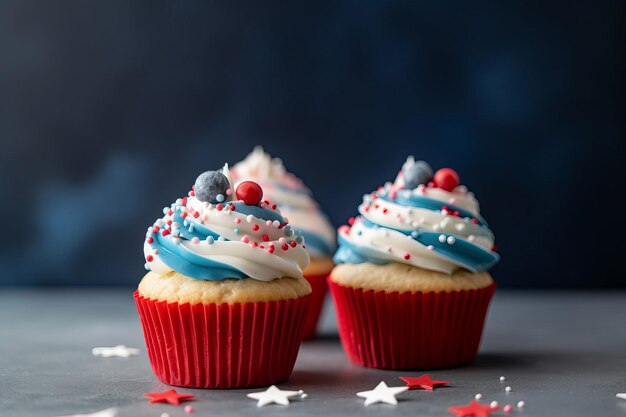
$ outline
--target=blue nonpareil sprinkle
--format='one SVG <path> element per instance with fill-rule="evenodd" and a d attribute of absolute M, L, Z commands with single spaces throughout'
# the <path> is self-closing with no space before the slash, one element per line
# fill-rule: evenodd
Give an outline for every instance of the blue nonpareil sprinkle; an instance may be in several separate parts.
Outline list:
<path fill-rule="evenodd" d="M 213 244 L 214 242 L 214 238 L 211 236 L 207 236 L 206 241 L 209 244 Z"/>
<path fill-rule="evenodd" d="M 235 234 L 239 234 L 240 232 L 241 231 L 237 228 L 234 228 L 233 230 Z"/>

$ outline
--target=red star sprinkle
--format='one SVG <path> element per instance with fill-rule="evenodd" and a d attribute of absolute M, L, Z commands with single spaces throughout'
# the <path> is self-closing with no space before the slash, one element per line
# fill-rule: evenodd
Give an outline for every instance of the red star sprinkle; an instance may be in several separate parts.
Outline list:
<path fill-rule="evenodd" d="M 498 406 L 494 407 L 489 406 L 480 404 L 478 401 L 474 400 L 469 403 L 469 404 L 461 406 L 453 406 L 448 408 L 449 413 L 455 414 L 458 417 L 490 417 L 490 413 L 500 410 Z"/>
<path fill-rule="evenodd" d="M 150 398 L 149 404 L 165 402 L 177 406 L 181 404 L 181 401 L 191 400 L 195 396 L 192 394 L 181 394 L 177 393 L 175 389 L 171 389 L 166 391 L 157 393 L 145 393 L 144 396 Z"/>
<path fill-rule="evenodd" d="M 448 381 L 438 380 L 432 380 L 429 374 L 426 374 L 418 377 L 398 377 L 402 380 L 405 381 L 410 390 L 415 389 L 433 390 L 435 387 L 447 385 L 450 383 Z"/>

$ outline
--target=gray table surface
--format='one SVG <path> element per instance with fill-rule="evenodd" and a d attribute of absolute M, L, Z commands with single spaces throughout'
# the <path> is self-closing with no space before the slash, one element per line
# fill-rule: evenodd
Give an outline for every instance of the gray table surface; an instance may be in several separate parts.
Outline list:
<path fill-rule="evenodd" d="M 344 355 L 336 335 L 331 312 L 325 311 L 322 325 L 323 339 L 303 344 L 293 375 L 281 388 L 304 390 L 310 396 L 287 407 L 272 405 L 260 408 L 244 394 L 260 390 L 201 390 L 177 389 L 197 395 L 193 405 L 197 416 L 349 415 L 446 416 L 448 406 L 467 403 L 479 392 L 486 402 L 497 400 L 501 405 L 525 400 L 526 408 L 513 410 L 512 416 L 626 416 L 626 401 L 615 397 L 617 392 L 626 392 L 626 292 L 581 293 L 567 292 L 510 292 L 499 290 L 491 307 L 479 356 L 473 365 L 461 368 L 430 371 L 432 377 L 452 381 L 451 386 L 433 391 L 410 391 L 400 395 L 398 406 L 379 404 L 366 407 L 355 392 L 372 389 L 382 380 L 391 386 L 403 385 L 397 376 L 422 373 L 366 369 L 350 364 Z M 187 415 L 182 408 L 165 404 L 149 405 L 143 393 L 168 389 L 153 376 L 146 355 L 140 327 L 130 290 L 58 290 L 45 291 L 0 290 L 0 416 L 57 416 L 92 412 L 116 406 L 120 417 L 160 417 L 164 411 L 174 417 Z M 118 345 L 141 348 L 141 355 L 129 358 L 104 358 L 91 356 L 92 347 Z M 509 384 L 513 390 L 507 394 L 504 388 Z M 508 379 L 503 383 L 498 380 L 501 374 Z"/>

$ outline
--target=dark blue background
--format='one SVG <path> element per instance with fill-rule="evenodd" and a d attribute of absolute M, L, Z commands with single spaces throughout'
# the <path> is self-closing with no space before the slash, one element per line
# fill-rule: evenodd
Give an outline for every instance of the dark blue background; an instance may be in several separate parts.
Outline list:
<path fill-rule="evenodd" d="M 272 7 L 265 2 L 241 4 L 184 1 L 168 4 L 81 0 L 52 2 L 6 1 L 0 3 L 0 185 L 3 231 L 0 243 L 0 283 L 11 285 L 135 285 L 143 273 L 142 242 L 145 230 L 165 206 L 189 189 L 199 172 L 242 159 L 257 143 L 284 159 L 288 168 L 306 181 L 337 226 L 355 213 L 362 194 L 393 178 L 408 153 L 429 161 L 434 167 L 453 166 L 480 200 L 484 214 L 494 230 L 503 261 L 492 271 L 502 287 L 624 286 L 624 116 L 624 2 L 428 2 L 320 1 L 307 5 L 289 1 Z"/>

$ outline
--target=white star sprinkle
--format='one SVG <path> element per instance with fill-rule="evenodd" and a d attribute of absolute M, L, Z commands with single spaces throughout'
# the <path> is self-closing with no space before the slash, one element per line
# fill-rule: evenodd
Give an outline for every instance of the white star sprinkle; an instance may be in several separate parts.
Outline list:
<path fill-rule="evenodd" d="M 366 406 L 380 402 L 388 404 L 395 405 L 397 404 L 396 394 L 397 395 L 408 390 L 408 387 L 404 386 L 400 387 L 388 387 L 385 382 L 380 382 L 374 390 L 360 392 L 355 395 L 366 399 L 364 403 L 365 407 Z"/>
<path fill-rule="evenodd" d="M 64 417 L 116 417 L 118 412 L 116 408 L 111 408 L 96 412 L 89 414 L 77 414 L 69 416 L 62 416 Z"/>
<path fill-rule="evenodd" d="M 299 396 L 302 398 L 306 398 L 307 395 L 302 391 L 292 391 L 282 390 L 278 388 L 274 385 L 271 385 L 266 391 L 262 392 L 253 393 L 247 394 L 247 397 L 258 400 L 257 406 L 260 407 L 273 403 L 286 406 L 289 405 L 289 398 Z"/>
<path fill-rule="evenodd" d="M 129 348 L 124 345 L 119 345 L 112 347 L 96 347 L 92 349 L 92 356 L 101 356 L 106 358 L 111 357 L 122 357 L 127 358 L 139 354 L 139 350 L 134 348 Z"/>
<path fill-rule="evenodd" d="M 616 397 L 622 399 L 626 400 L 626 393 L 620 393 L 616 394 Z"/>

